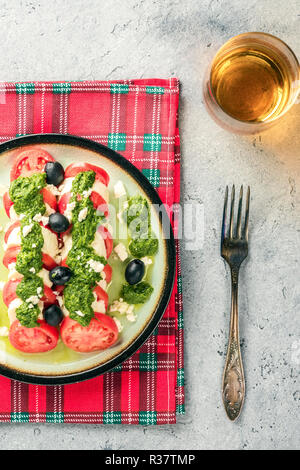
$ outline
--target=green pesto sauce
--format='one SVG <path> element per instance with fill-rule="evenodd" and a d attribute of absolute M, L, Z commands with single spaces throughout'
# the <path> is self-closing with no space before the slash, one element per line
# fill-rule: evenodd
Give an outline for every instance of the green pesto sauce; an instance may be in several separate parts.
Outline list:
<path fill-rule="evenodd" d="M 92 202 L 89 198 L 85 198 L 80 201 L 77 201 L 76 205 L 72 212 L 72 219 L 74 224 L 72 234 L 72 244 L 79 248 L 88 246 L 93 242 L 95 235 L 96 230 L 101 220 L 101 218 L 97 215 Z M 81 210 L 85 209 L 86 208 L 88 212 L 84 221 L 78 223 L 78 217 Z"/>
<path fill-rule="evenodd" d="M 101 280 L 101 272 L 96 272 L 92 269 L 88 263 L 89 261 L 94 260 L 99 262 L 104 265 L 108 264 L 104 257 L 97 255 L 92 247 L 86 246 L 85 247 L 81 246 L 79 247 L 73 244 L 71 249 L 68 254 L 67 260 L 67 264 L 73 272 L 74 275 L 83 282 L 87 282 L 91 286 L 95 286 L 97 282 Z"/>
<path fill-rule="evenodd" d="M 83 191 L 88 191 L 93 185 L 95 181 L 95 172 L 91 170 L 92 171 L 85 171 L 78 173 L 73 181 L 72 186 L 72 190 L 73 200 L 77 199 L 77 195 L 83 195 Z"/>
<path fill-rule="evenodd" d="M 93 310 L 91 306 L 95 299 L 89 282 L 85 282 L 81 279 L 77 278 L 74 278 L 69 281 L 64 290 L 64 300 L 65 306 L 70 313 L 70 318 L 71 318 L 79 323 L 83 326 L 88 326 L 90 322 L 94 315 Z M 81 312 L 85 316 L 80 316 L 77 312 Z"/>
<path fill-rule="evenodd" d="M 14 208 L 17 214 L 25 214 L 31 216 L 39 213 L 43 215 L 46 209 L 41 191 L 46 185 L 46 173 L 38 173 L 32 175 L 28 177 L 20 177 L 12 182 L 9 190 L 9 194 L 10 198 L 14 203 Z"/>
<path fill-rule="evenodd" d="M 94 315 L 91 305 L 95 299 L 92 290 L 101 278 L 101 273 L 94 271 L 89 264 L 90 261 L 97 261 L 104 265 L 107 263 L 106 259 L 97 254 L 91 245 L 94 240 L 95 234 L 98 226 L 103 220 L 103 216 L 98 215 L 88 194 L 83 194 L 93 186 L 95 179 L 95 171 L 85 171 L 77 174 L 72 183 L 72 196 L 70 202 L 75 202 L 75 206 L 72 212 L 72 247 L 67 256 L 67 264 L 73 272 L 73 276 L 65 288 L 64 293 L 65 304 L 70 313 L 70 317 L 79 323 L 83 326 L 88 326 Z M 87 215 L 82 221 L 78 220 L 79 214 L 83 209 L 87 209 Z M 84 316 L 77 315 L 76 311 L 82 312 Z"/>
<path fill-rule="evenodd" d="M 124 284 L 122 287 L 121 295 L 122 297 L 127 303 L 132 304 L 136 304 L 145 303 L 151 295 L 154 289 L 153 288 L 150 284 L 144 281 L 134 285 Z"/>
<path fill-rule="evenodd" d="M 21 281 L 17 286 L 16 290 L 17 296 L 21 298 L 24 302 L 25 301 L 32 296 L 35 296 L 42 297 L 43 289 L 44 283 L 43 285 L 43 280 L 38 276 L 30 275 L 32 276 L 24 277 Z"/>
<path fill-rule="evenodd" d="M 39 223 L 32 219 L 37 214 L 44 215 L 46 208 L 41 191 L 46 185 L 46 173 L 38 173 L 27 177 L 19 177 L 11 183 L 9 194 L 11 199 L 14 203 L 14 209 L 18 215 L 23 214 L 20 226 L 21 234 L 21 249 L 17 256 L 16 265 L 16 270 L 24 276 L 22 280 L 18 285 L 16 290 L 17 296 L 24 301 L 16 310 L 16 315 L 21 324 L 26 327 L 31 328 L 37 326 L 37 321 L 40 311 L 38 306 L 26 301 L 32 296 L 42 297 L 44 293 L 44 285 L 42 279 L 37 274 L 42 268 L 42 249 L 44 242 L 41 227 Z M 25 237 L 23 234 L 23 228 L 30 225 L 30 231 Z"/>
<path fill-rule="evenodd" d="M 158 250 L 158 240 L 155 236 L 151 236 L 151 238 L 143 239 L 144 238 L 134 239 L 129 243 L 129 250 L 132 255 L 137 258 L 141 258 L 145 256 L 152 256 L 156 254 Z"/>
<path fill-rule="evenodd" d="M 152 256 L 156 254 L 158 250 L 158 240 L 151 231 L 151 215 L 149 205 L 146 199 L 140 195 L 132 196 L 128 201 L 128 206 L 123 214 L 123 218 L 127 223 L 131 239 L 129 246 L 129 250 L 132 255 L 137 258 L 141 258 L 145 256 Z"/>
<path fill-rule="evenodd" d="M 38 324 L 37 320 L 40 312 L 39 306 L 24 302 L 16 309 L 16 314 L 17 318 L 23 326 L 27 327 L 28 328 L 33 328 L 37 326 Z"/>

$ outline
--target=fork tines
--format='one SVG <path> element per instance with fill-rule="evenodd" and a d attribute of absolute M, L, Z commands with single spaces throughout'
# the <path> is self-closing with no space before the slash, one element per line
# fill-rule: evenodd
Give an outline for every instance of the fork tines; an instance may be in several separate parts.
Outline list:
<path fill-rule="evenodd" d="M 227 231 L 226 221 L 227 217 L 228 193 L 229 193 L 228 186 L 226 186 L 224 205 L 222 226 L 221 245 L 224 239 L 224 238 L 237 239 L 243 239 L 248 242 L 248 227 L 249 215 L 250 193 L 250 186 L 248 186 L 246 200 L 245 219 L 243 229 L 242 228 L 242 216 L 243 194 L 243 185 L 241 186 L 240 191 L 239 197 L 237 219 L 235 232 L 234 229 L 234 216 L 235 194 L 235 185 L 233 185 L 231 194 L 230 213 L 229 226 L 229 230 Z"/>

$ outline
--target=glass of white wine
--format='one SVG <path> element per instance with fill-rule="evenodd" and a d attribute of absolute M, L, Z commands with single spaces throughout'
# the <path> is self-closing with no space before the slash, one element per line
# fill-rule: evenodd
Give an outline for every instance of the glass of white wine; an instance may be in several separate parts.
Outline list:
<path fill-rule="evenodd" d="M 292 50 L 281 40 L 269 34 L 257 32 L 250 32 L 233 37 L 220 48 L 209 67 L 204 80 L 203 89 L 205 104 L 210 114 L 217 123 L 229 131 L 244 134 L 254 134 L 268 128 L 278 121 L 291 107 L 297 101 L 299 90 L 300 78 L 299 65 L 298 61 Z"/>

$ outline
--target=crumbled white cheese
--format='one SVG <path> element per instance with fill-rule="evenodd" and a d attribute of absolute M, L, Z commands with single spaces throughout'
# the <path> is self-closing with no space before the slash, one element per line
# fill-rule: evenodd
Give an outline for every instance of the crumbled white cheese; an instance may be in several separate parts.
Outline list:
<path fill-rule="evenodd" d="M 32 267 L 29 269 L 30 273 L 31 271 L 34 275 L 36 271 L 34 267 Z"/>
<path fill-rule="evenodd" d="M 152 263 L 152 259 L 146 256 L 142 258 L 141 257 L 141 261 L 143 261 L 145 265 L 151 265 Z"/>
<path fill-rule="evenodd" d="M 27 299 L 26 300 L 27 303 L 34 304 L 34 305 L 38 304 L 39 300 L 39 297 L 35 295 L 33 295 Z"/>
<path fill-rule="evenodd" d="M 125 261 L 128 257 L 128 254 L 125 245 L 123 243 L 119 243 L 114 249 L 114 250 L 117 254 L 121 261 Z"/>
<path fill-rule="evenodd" d="M 34 243 L 32 244 L 32 248 L 36 248 L 37 245 Z"/>
<path fill-rule="evenodd" d="M 127 313 L 126 317 L 129 322 L 135 322 L 136 320 L 136 316 L 132 313 L 128 314 Z"/>
<path fill-rule="evenodd" d="M 76 205 L 76 202 L 74 201 L 72 202 L 67 204 L 66 209 L 64 213 L 64 215 L 71 223 L 72 217 L 72 212 Z"/>
<path fill-rule="evenodd" d="M 126 191 L 124 186 L 122 182 L 122 181 L 119 180 L 114 186 L 114 194 L 116 198 L 119 198 L 125 195 L 126 195 Z"/>
<path fill-rule="evenodd" d="M 40 299 L 43 295 L 43 291 L 42 287 L 38 287 L 37 290 L 37 294 L 39 297 Z"/>
<path fill-rule="evenodd" d="M 134 307 L 133 305 L 129 305 L 126 301 L 125 303 L 121 297 L 119 300 L 115 300 L 110 306 L 108 311 L 113 312 L 117 311 L 121 314 L 132 314 Z"/>
<path fill-rule="evenodd" d="M 0 281 L 0 289 L 2 292 L 5 284 L 5 282 L 1 281 Z"/>
<path fill-rule="evenodd" d="M 86 315 L 79 310 L 78 310 L 74 312 L 78 315 L 78 316 L 83 317 Z"/>
<path fill-rule="evenodd" d="M 92 191 L 92 188 L 89 189 L 82 192 L 82 196 L 85 198 L 87 198 L 91 195 Z"/>
<path fill-rule="evenodd" d="M 28 224 L 30 225 L 25 225 L 22 230 L 22 233 L 25 238 L 31 231 L 33 227 L 33 224 Z"/>
<path fill-rule="evenodd" d="M 88 208 L 86 207 L 82 209 L 79 213 L 78 217 L 78 221 L 80 222 L 86 219 L 88 211 Z"/>
<path fill-rule="evenodd" d="M 25 214 L 20 214 L 19 217 L 20 221 L 21 220 L 25 217 Z"/>
<path fill-rule="evenodd" d="M 49 217 L 43 216 L 39 213 L 35 215 L 34 214 L 33 220 L 37 222 L 42 222 L 43 225 L 48 225 L 49 221 Z"/>
<path fill-rule="evenodd" d="M 119 333 L 123 330 L 123 327 L 119 319 L 115 317 L 113 317 L 113 319 L 115 322 L 118 329 Z"/>
<path fill-rule="evenodd" d="M 89 265 L 91 269 L 98 273 L 99 273 L 104 269 L 104 265 L 101 262 L 93 260 L 89 260 L 87 263 L 88 267 Z"/>
<path fill-rule="evenodd" d="M 9 332 L 8 328 L 6 326 L 2 326 L 1 328 L 0 326 L 0 335 L 1 337 L 5 337 L 8 336 Z"/>
<path fill-rule="evenodd" d="M 127 310 L 127 314 L 132 314 L 134 311 L 134 305 L 131 304 L 131 306 L 130 304 Z"/>

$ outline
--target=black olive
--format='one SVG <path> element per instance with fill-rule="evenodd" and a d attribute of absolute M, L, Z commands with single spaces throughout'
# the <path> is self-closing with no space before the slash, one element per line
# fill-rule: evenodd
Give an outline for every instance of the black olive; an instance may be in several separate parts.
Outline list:
<path fill-rule="evenodd" d="M 46 322 L 48 324 L 52 326 L 57 326 L 63 319 L 63 315 L 62 311 L 56 304 L 52 304 L 44 310 L 43 315 Z"/>
<path fill-rule="evenodd" d="M 50 271 L 49 276 L 50 280 L 56 285 L 63 285 L 67 283 L 70 279 L 72 275 L 72 272 L 70 268 L 62 266 L 57 266 Z"/>
<path fill-rule="evenodd" d="M 62 214 L 58 212 L 51 214 L 49 218 L 49 224 L 51 228 L 54 232 L 60 233 L 65 232 L 68 228 L 70 224 L 68 219 Z"/>
<path fill-rule="evenodd" d="M 145 271 L 145 267 L 144 262 L 139 259 L 133 259 L 133 260 L 129 262 L 126 268 L 125 273 L 125 277 L 127 282 L 131 285 L 137 284 L 137 283 L 141 281 L 144 275 Z"/>
<path fill-rule="evenodd" d="M 58 186 L 64 179 L 64 170 L 62 166 L 59 162 L 47 162 L 44 169 L 46 173 L 46 182 L 53 185 Z"/>

